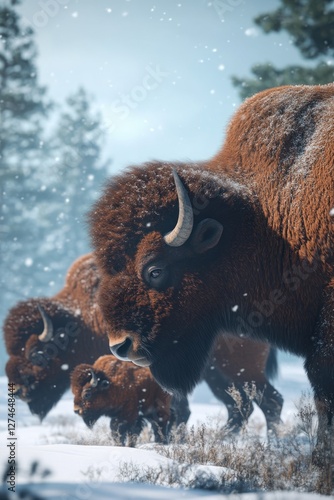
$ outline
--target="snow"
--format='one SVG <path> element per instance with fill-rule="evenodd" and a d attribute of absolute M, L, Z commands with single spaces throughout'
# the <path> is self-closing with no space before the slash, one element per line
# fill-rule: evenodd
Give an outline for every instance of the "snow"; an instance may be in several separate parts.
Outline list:
<path fill-rule="evenodd" d="M 257 29 L 252 27 L 251 28 L 247 28 L 244 32 L 246 36 L 253 37 L 258 36 L 259 33 Z"/>
<path fill-rule="evenodd" d="M 32 490 L 46 499 L 71 498 L 83 499 L 144 500 L 203 499 L 217 500 L 223 498 L 222 494 L 192 489 L 174 488 L 127 482 L 123 482 L 119 467 L 124 463 L 139 467 L 146 466 L 156 467 L 171 464 L 171 460 L 158 453 L 154 448 L 154 444 L 140 444 L 137 448 L 89 445 L 69 444 L 67 437 L 71 431 L 85 440 L 93 432 L 86 428 L 80 417 L 73 414 L 72 394 L 68 391 L 59 403 L 48 415 L 41 424 L 37 417 L 31 415 L 26 404 L 21 401 L 16 401 L 16 459 L 21 471 L 16 483 L 18 488 L 23 488 L 28 482 Z M 295 404 L 303 391 L 310 390 L 301 360 L 284 355 L 280 364 L 280 376 L 274 383 L 285 399 L 282 416 L 283 422 L 291 422 L 296 412 Z M 214 398 L 205 384 L 201 384 L 190 398 L 191 414 L 189 425 L 198 425 L 218 416 L 223 423 L 226 419 L 226 409 Z M 292 492 L 280 492 L 262 493 L 247 493 L 227 496 L 231 500 L 319 500 L 321 495 Z M 0 381 L 1 396 L 0 441 L 1 450 L 5 450 L 8 442 L 7 419 L 7 379 L 1 376 Z M 27 479 L 27 472 L 36 459 L 42 468 L 50 470 L 51 474 L 43 479 L 39 476 Z M 259 429 L 259 422 L 264 422 L 264 418 L 260 410 L 256 407 L 248 426 Z M 223 473 L 223 468 L 206 465 L 198 467 L 213 474 Z M 96 425 L 101 425 L 108 433 L 107 419 L 102 418 Z M 186 473 L 192 474 L 192 469 Z M 4 453 L 1 460 L 6 458 Z"/>

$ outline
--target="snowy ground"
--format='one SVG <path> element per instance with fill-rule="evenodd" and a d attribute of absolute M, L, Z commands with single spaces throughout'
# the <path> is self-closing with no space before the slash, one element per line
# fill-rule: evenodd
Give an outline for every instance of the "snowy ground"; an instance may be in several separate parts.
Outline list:
<path fill-rule="evenodd" d="M 16 432 L 17 440 L 15 444 L 16 459 L 21 469 L 21 473 L 16 480 L 17 487 L 22 488 L 28 481 L 26 474 L 33 460 L 38 460 L 44 470 L 48 468 L 53 473 L 43 479 L 37 474 L 32 488 L 44 498 L 53 499 L 63 498 L 83 500 L 100 499 L 126 500 L 131 499 L 145 500 L 156 499 L 198 499 L 207 497 L 213 500 L 224 497 L 221 494 L 175 488 L 171 488 L 129 483 L 122 483 L 119 467 L 122 463 L 130 463 L 140 466 L 166 464 L 169 460 L 156 452 L 153 446 L 143 445 L 136 448 L 105 446 L 69 444 L 68 433 L 89 438 L 92 434 L 84 425 L 80 417 L 73 414 L 71 393 L 68 392 L 42 423 L 29 413 L 28 407 L 19 400 L 16 404 Z M 281 358 L 279 379 L 275 381 L 275 387 L 284 395 L 283 421 L 287 423 L 293 421 L 296 410 L 295 404 L 303 391 L 309 391 L 309 385 L 300 360 L 285 355 Z M 219 416 L 224 423 L 226 419 L 226 409 L 212 396 L 206 385 L 200 384 L 191 397 L 191 414 L 189 425 L 197 425 Z M 295 500 L 299 499 L 316 500 L 321 495 L 287 492 L 249 494 L 229 495 L 229 500 Z M 8 456 L 7 403 L 7 381 L 5 377 L 0 377 L 1 395 L 0 444 L 2 464 L 6 461 Z M 264 429 L 264 419 L 260 411 L 256 409 L 249 424 L 250 429 Z"/>

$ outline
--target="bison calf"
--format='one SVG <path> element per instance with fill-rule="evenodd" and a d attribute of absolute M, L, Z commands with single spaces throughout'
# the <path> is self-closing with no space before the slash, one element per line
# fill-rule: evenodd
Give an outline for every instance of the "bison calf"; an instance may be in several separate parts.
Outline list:
<path fill-rule="evenodd" d="M 172 396 L 165 392 L 154 380 L 149 369 L 135 366 L 131 363 L 123 363 L 110 355 L 105 355 L 95 361 L 94 365 L 80 364 L 74 370 L 71 376 L 71 388 L 74 395 L 74 411 L 82 417 L 86 425 L 91 428 L 101 416 L 111 417 L 110 426 L 111 430 L 119 433 L 121 442 L 124 446 L 128 434 L 131 444 L 135 444 L 137 438 L 144 426 L 146 421 L 150 422 L 157 442 L 165 442 L 169 431 L 175 420 L 174 411 L 171 405 Z"/>

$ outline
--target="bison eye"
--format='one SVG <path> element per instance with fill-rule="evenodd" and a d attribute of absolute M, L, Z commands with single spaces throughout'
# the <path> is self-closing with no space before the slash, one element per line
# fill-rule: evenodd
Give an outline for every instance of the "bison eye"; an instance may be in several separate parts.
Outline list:
<path fill-rule="evenodd" d="M 101 388 L 107 388 L 110 384 L 111 383 L 107 380 L 105 379 L 103 380 L 102 380 L 100 384 L 101 386 Z"/>
<path fill-rule="evenodd" d="M 164 265 L 159 263 L 159 265 L 148 265 L 144 270 L 143 277 L 146 283 L 152 288 L 161 289 L 165 287 L 167 283 L 168 273 L 168 268 Z"/>
<path fill-rule="evenodd" d="M 153 269 L 149 271 L 149 274 L 151 279 L 155 279 L 160 278 L 158 277 L 162 274 L 163 270 L 159 268 L 153 268 Z"/>
<path fill-rule="evenodd" d="M 89 391 L 85 391 L 87 392 L 84 392 L 82 396 L 83 400 L 87 401 L 87 400 L 91 399 L 91 392 Z"/>

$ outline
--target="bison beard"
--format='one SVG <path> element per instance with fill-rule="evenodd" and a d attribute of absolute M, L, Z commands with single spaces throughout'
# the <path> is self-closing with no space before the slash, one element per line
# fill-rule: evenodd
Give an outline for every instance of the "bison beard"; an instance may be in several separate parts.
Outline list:
<path fill-rule="evenodd" d="M 215 330 L 208 320 L 204 320 L 198 328 L 189 335 L 185 334 L 171 349 L 158 357 L 153 355 L 154 361 L 150 367 L 152 374 L 160 385 L 169 392 L 177 396 L 185 396 L 192 391 L 200 380 L 207 363 L 215 338 Z"/>
<path fill-rule="evenodd" d="M 42 420 L 57 403 L 68 388 L 68 380 L 66 379 L 61 381 L 57 380 L 57 385 L 47 386 L 43 389 L 39 388 L 36 392 L 35 396 L 33 392 L 31 395 L 32 399 L 28 404 L 29 409 L 31 413 L 38 416 Z"/>
<path fill-rule="evenodd" d="M 91 412 L 87 412 L 82 417 L 85 424 L 88 428 L 92 429 L 95 424 L 100 417 L 102 415 Z"/>

